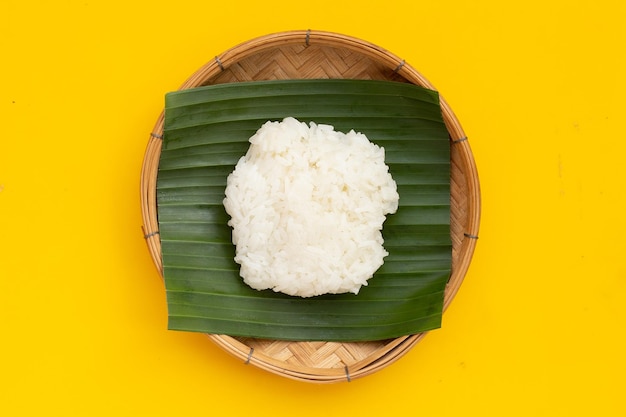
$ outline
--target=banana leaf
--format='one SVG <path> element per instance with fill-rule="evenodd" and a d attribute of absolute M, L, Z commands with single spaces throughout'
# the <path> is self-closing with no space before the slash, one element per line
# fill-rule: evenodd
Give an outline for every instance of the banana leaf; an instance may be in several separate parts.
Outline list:
<path fill-rule="evenodd" d="M 157 180 L 157 206 L 168 311 L 168 329 L 284 340 L 364 341 L 387 339 L 434 329 L 441 326 L 444 290 L 451 271 L 450 204 L 450 156 L 449 137 L 443 121 L 437 92 L 409 84 L 387 81 L 353 80 L 289 80 L 234 83 L 200 87 L 166 94 L 163 144 Z M 383 228 L 384 246 L 389 253 L 384 264 L 357 294 L 324 295 L 310 298 L 293 297 L 269 290 L 257 291 L 247 286 L 240 277 L 226 212 L 222 204 L 227 177 L 249 146 L 248 140 L 267 120 L 281 120 L 289 116 L 307 123 L 329 124 L 345 133 L 352 129 L 363 133 L 373 142 L 385 148 L 387 165 L 398 186 L 400 200 L 398 212 L 388 216 Z"/>

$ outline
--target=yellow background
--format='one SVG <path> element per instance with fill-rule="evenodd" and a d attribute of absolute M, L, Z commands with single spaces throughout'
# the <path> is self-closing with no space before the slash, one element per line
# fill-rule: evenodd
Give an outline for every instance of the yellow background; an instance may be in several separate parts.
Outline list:
<path fill-rule="evenodd" d="M 0 415 L 174 415 L 337 416 L 360 415 L 626 416 L 624 399 L 626 300 L 624 133 L 624 57 L 626 9 L 622 1 L 405 1 L 366 3 L 359 1 L 271 2 L 55 0 L 51 1 L 1 0 L 0 9 Z M 347 383 L 318 385 L 296 382 L 245 365 L 216 347 L 203 335 L 166 331 L 166 302 L 162 284 L 142 238 L 139 199 L 139 175 L 148 135 L 163 105 L 163 94 L 176 88 L 201 65 L 232 46 L 261 35 L 292 29 L 330 30 L 365 39 L 393 52 L 424 74 L 450 103 L 468 133 L 480 174 L 483 201 L 480 237 L 471 268 L 443 323 L 397 363 L 373 375 Z"/>

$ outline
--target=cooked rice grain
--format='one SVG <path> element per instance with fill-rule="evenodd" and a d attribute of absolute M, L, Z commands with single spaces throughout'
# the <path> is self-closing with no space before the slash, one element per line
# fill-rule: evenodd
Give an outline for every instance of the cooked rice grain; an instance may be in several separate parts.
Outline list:
<path fill-rule="evenodd" d="M 308 125 L 290 117 L 280 122 L 267 121 L 250 139 L 250 147 L 228 178 L 224 202 L 225 209 L 231 218 L 228 223 L 232 228 L 232 238 L 236 248 L 235 260 L 240 266 L 240 274 L 246 284 L 257 290 L 269 289 L 294 296 L 308 297 L 331 293 L 358 293 L 381 265 L 388 254 L 383 246 L 382 227 L 387 215 L 397 211 L 399 198 L 396 185 L 385 162 L 384 148 L 370 142 L 365 135 L 351 131 L 346 134 L 334 130 L 333 126 L 312 123 Z"/>

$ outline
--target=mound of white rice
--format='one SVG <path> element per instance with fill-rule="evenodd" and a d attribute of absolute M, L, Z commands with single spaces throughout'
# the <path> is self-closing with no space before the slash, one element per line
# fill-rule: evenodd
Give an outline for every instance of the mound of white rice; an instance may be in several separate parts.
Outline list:
<path fill-rule="evenodd" d="M 388 254 L 383 247 L 382 227 L 387 215 L 397 210 L 399 197 L 396 185 L 385 163 L 384 149 L 370 142 L 365 135 L 351 131 L 347 134 L 334 131 L 333 126 L 302 123 L 293 118 L 287 118 L 280 122 L 266 122 L 249 140 L 251 145 L 228 178 L 224 206 L 231 219 L 228 224 L 233 228 L 232 237 L 237 250 L 235 260 L 240 266 L 240 274 L 246 284 L 257 290 L 269 289 L 295 296 L 308 297 L 329 293 L 358 293 L 360 289 L 383 263 Z"/>

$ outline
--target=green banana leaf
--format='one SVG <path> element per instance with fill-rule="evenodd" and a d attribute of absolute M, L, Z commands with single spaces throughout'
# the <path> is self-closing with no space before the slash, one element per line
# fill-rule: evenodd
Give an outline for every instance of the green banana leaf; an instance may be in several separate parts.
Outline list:
<path fill-rule="evenodd" d="M 409 84 L 385 81 L 347 80 L 289 80 L 222 84 L 173 92 L 166 95 L 164 136 L 157 181 L 158 218 L 168 309 L 168 328 L 175 330 L 286 340 L 362 341 L 387 339 L 434 329 L 441 326 L 444 290 L 451 271 L 450 204 L 450 154 L 449 137 L 443 121 L 437 92 Z M 398 212 L 388 216 L 383 228 L 384 246 L 389 253 L 384 264 L 357 294 L 325 295 L 309 298 L 293 297 L 269 290 L 257 291 L 247 286 L 240 277 L 226 212 L 222 204 L 227 177 L 249 146 L 248 140 L 267 120 L 281 120 L 289 116 L 307 123 L 330 124 L 340 131 L 354 130 L 363 133 L 373 142 L 385 148 L 387 165 L 398 186 L 400 200 Z"/>

